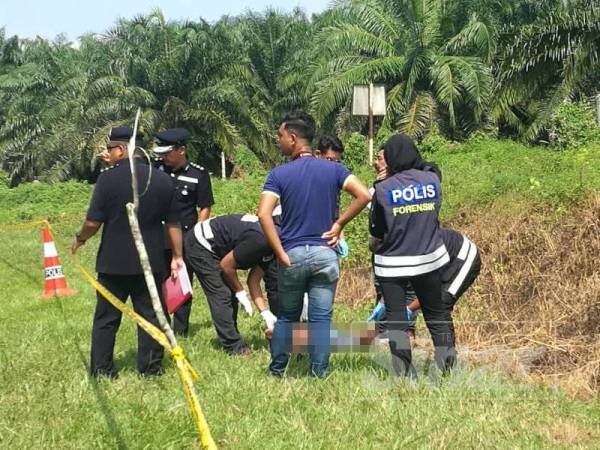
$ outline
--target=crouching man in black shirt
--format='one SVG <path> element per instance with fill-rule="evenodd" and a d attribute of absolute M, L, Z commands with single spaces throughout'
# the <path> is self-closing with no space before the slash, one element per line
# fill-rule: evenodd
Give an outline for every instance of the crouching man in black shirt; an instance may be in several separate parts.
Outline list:
<path fill-rule="evenodd" d="M 452 229 L 446 228 L 440 228 L 440 234 L 450 257 L 450 261 L 441 270 L 442 292 L 442 301 L 444 305 L 449 311 L 453 311 L 454 307 L 457 302 L 465 292 L 474 282 L 478 276 L 481 270 L 481 259 L 479 251 L 474 243 L 464 235 Z M 421 305 L 418 299 L 415 299 L 406 307 L 413 312 L 419 309 Z"/>
<path fill-rule="evenodd" d="M 260 286 L 260 280 L 271 271 L 269 266 L 273 263 L 273 253 L 266 240 L 256 216 L 248 215 L 228 215 L 216 217 L 196 224 L 192 232 L 186 235 L 184 241 L 186 260 L 196 275 L 206 296 L 214 325 L 220 342 L 226 352 L 233 355 L 248 354 L 249 350 L 239 332 L 237 325 L 238 304 L 242 306 L 247 315 L 252 315 L 252 305 L 237 275 L 237 269 L 250 270 L 248 277 L 248 285 L 250 293 L 266 324 L 268 330 L 272 330 L 277 319 L 264 302 Z M 267 284 L 267 292 L 277 291 Z"/>

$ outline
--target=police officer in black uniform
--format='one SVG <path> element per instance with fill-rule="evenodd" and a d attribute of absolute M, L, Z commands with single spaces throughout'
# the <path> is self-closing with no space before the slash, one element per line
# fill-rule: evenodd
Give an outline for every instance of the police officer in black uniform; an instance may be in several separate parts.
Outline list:
<path fill-rule="evenodd" d="M 481 258 L 480 253 L 475 244 L 464 235 L 457 231 L 449 228 L 440 228 L 439 233 L 449 255 L 449 262 L 440 269 L 441 281 L 441 296 L 443 305 L 451 312 L 458 301 L 476 280 L 481 270 Z M 414 336 L 414 328 L 415 312 L 421 307 L 419 300 L 412 289 L 406 291 L 405 295 L 407 306 L 408 319 L 411 323 L 412 331 Z M 384 320 L 385 312 L 382 316 L 377 306 L 371 317 L 379 321 Z M 377 303 L 383 300 L 383 294 L 380 287 L 376 285 L 378 298 Z M 385 332 L 385 326 L 383 322 L 378 322 L 378 331 Z"/>
<path fill-rule="evenodd" d="M 258 302 L 262 295 L 260 291 L 260 279 L 270 272 L 273 261 L 273 253 L 266 239 L 256 216 L 249 215 L 227 215 L 214 218 L 196 224 L 192 232 L 187 234 L 184 239 L 184 245 L 187 262 L 196 273 L 207 299 L 218 338 L 225 351 L 230 354 L 247 354 L 249 351 L 238 330 L 237 319 L 238 304 L 242 305 L 247 315 L 252 315 L 252 305 L 237 275 L 236 270 L 250 270 L 248 277 L 248 285 L 250 293 L 264 320 L 268 329 L 272 330 L 277 319 L 264 302 Z M 276 292 L 277 287 L 271 288 L 266 280 L 268 293 Z M 269 303 L 274 304 L 270 296 Z"/>
<path fill-rule="evenodd" d="M 176 190 L 175 198 L 177 205 L 181 212 L 181 226 L 184 234 L 193 228 L 198 221 L 208 219 L 210 215 L 210 210 L 214 202 L 211 184 L 209 175 L 205 168 L 189 161 L 186 152 L 186 145 L 190 135 L 186 129 L 180 128 L 171 128 L 155 134 L 156 145 L 154 151 L 158 159 L 157 168 L 170 175 Z M 187 336 L 189 332 L 189 321 L 191 310 L 192 298 L 182 305 L 174 314 L 173 330 L 178 335 Z M 192 282 L 193 273 L 188 266 L 188 273 Z M 167 259 L 170 259 L 170 250 L 167 248 Z"/>
<path fill-rule="evenodd" d="M 96 266 L 98 281 L 124 303 L 131 296 L 135 311 L 154 325 L 159 326 L 151 301 L 131 232 L 126 210 L 126 204 L 133 201 L 130 167 L 128 156 L 128 142 L 133 133 L 131 128 L 111 128 L 107 145 L 108 161 L 112 166 L 99 175 L 85 220 L 72 245 L 72 254 L 102 227 L 102 236 L 97 255 Z M 183 265 L 181 232 L 172 183 L 168 176 L 136 158 L 135 162 L 139 187 L 145 187 L 150 176 L 150 182 L 147 192 L 139 200 L 138 219 L 156 282 L 159 287 L 167 272 L 177 272 Z M 97 303 L 93 322 L 90 371 L 92 376 L 107 376 L 113 378 L 118 375 L 113 363 L 113 353 L 116 335 L 121 321 L 121 312 L 112 306 L 101 294 L 97 292 Z M 160 375 L 163 347 L 138 326 L 138 371 L 145 376 Z M 164 255 L 165 237 L 163 222 L 166 223 L 167 232 L 173 251 L 173 257 L 169 268 L 165 263 Z"/>
<path fill-rule="evenodd" d="M 440 228 L 440 234 L 448 252 L 450 260 L 448 264 L 441 269 L 442 295 L 442 302 L 451 312 L 456 303 L 470 286 L 474 283 L 481 270 L 481 260 L 480 253 L 476 245 L 464 235 L 450 228 Z"/>

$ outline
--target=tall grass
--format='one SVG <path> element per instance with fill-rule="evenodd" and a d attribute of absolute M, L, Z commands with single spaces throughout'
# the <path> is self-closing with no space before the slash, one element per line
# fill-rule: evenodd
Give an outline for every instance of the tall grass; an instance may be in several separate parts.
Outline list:
<path fill-rule="evenodd" d="M 265 374 L 269 356 L 259 317 L 240 319 L 242 333 L 255 352 L 248 358 L 231 358 L 219 351 L 204 299 L 197 285 L 191 337 L 182 343 L 202 378 L 197 385 L 213 434 L 221 448 L 495 448 L 596 447 L 600 437 L 600 402 L 576 400 L 558 389 L 513 380 L 515 374 L 464 364 L 450 379 L 440 380 L 431 366 L 426 346 L 417 356 L 422 380 L 415 384 L 390 382 L 385 364 L 387 352 L 375 349 L 365 354 L 334 354 L 330 378 L 318 381 L 307 377 L 305 360 L 293 360 L 288 379 L 272 380 Z M 574 375 L 567 385 L 583 383 L 585 393 L 594 396 L 598 340 L 598 282 L 595 257 L 598 251 L 598 201 L 590 191 L 598 190 L 599 147 L 558 153 L 499 141 L 475 140 L 469 143 L 441 148 L 427 157 L 437 160 L 444 172 L 444 219 L 472 237 L 484 253 L 484 271 L 479 282 L 459 304 L 456 316 L 462 361 L 469 362 L 467 349 L 542 347 L 539 359 L 530 361 L 528 376 Z M 168 361 L 166 376 L 156 380 L 140 380 L 135 373 L 135 327 L 125 319 L 117 340 L 116 361 L 122 375 L 116 382 L 94 381 L 86 376 L 95 292 L 76 273 L 74 260 L 68 256 L 68 245 L 84 214 L 92 187 L 87 185 L 74 182 L 54 185 L 30 184 L 11 190 L 0 186 L 0 223 L 20 222 L 48 216 L 55 225 L 56 238 L 70 285 L 78 290 L 76 297 L 49 301 L 38 300 L 43 285 L 41 247 L 38 230 L 1 231 L 0 254 L 2 304 L 0 320 L 0 448 L 191 448 L 198 442 L 176 375 Z M 341 322 L 364 320 L 369 309 L 369 259 L 366 250 L 366 214 L 346 228 L 352 256 L 344 265 L 355 270 L 345 272 L 334 320 Z M 258 171 L 231 181 L 214 180 L 217 214 L 254 211 L 265 173 Z M 81 249 L 78 259 L 91 269 L 98 240 L 93 239 Z M 367 182 L 372 176 L 366 167 L 357 173 Z"/>

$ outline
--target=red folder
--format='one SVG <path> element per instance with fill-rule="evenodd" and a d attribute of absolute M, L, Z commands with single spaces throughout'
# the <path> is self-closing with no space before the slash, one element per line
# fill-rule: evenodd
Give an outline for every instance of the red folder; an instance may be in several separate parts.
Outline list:
<path fill-rule="evenodd" d="M 162 286 L 163 294 L 167 307 L 168 313 L 172 314 L 178 310 L 192 295 L 192 286 L 185 265 L 179 270 L 177 278 L 170 277 L 166 279 Z"/>

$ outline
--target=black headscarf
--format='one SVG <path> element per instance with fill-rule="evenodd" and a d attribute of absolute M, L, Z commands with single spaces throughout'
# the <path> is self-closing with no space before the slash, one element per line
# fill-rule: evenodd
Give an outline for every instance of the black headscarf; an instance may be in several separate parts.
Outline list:
<path fill-rule="evenodd" d="M 403 135 L 393 135 L 387 141 L 384 146 L 384 157 L 391 175 L 400 172 L 411 169 L 423 170 L 427 170 L 435 172 L 441 181 L 442 176 L 439 168 L 435 163 L 424 161 L 421 156 L 413 141 L 409 136 Z"/>

